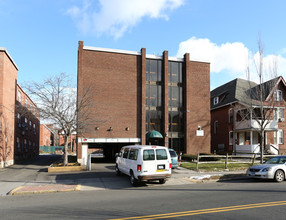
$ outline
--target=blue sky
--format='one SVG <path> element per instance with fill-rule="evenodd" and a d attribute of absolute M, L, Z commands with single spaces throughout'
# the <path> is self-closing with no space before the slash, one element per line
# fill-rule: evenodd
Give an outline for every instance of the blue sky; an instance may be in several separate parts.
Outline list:
<path fill-rule="evenodd" d="M 211 90 L 237 77 L 245 78 L 246 59 L 257 52 L 257 43 L 260 35 L 264 46 L 265 64 L 274 57 L 277 61 L 278 69 L 278 75 L 286 76 L 286 41 L 285 16 L 286 0 L 242 0 L 238 1 L 222 0 L 24 0 L 0 0 L 0 47 L 6 48 L 18 66 L 18 81 L 19 85 L 31 80 L 40 81 L 49 75 L 65 72 L 73 77 L 76 84 L 77 66 L 77 55 L 78 41 L 82 40 L 86 46 L 90 46 L 137 51 L 144 46 L 149 54 L 162 54 L 163 50 L 168 50 L 170 56 L 182 57 L 185 52 L 189 52 L 191 59 L 211 62 Z"/>

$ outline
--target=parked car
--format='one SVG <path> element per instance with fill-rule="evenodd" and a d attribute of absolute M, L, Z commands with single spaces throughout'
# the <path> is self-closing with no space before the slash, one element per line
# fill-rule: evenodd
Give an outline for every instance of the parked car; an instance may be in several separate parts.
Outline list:
<path fill-rule="evenodd" d="M 258 165 L 251 166 L 247 171 L 247 176 L 254 178 L 267 179 L 273 179 L 278 182 L 281 182 L 285 180 L 286 166 L 286 156 L 277 156 L 266 161 L 265 163 Z"/>
<path fill-rule="evenodd" d="M 178 156 L 176 152 L 177 151 L 173 151 L 175 150 L 169 148 L 169 151 L 171 158 L 172 163 L 172 167 L 173 169 L 178 167 Z"/>
<path fill-rule="evenodd" d="M 116 159 L 116 166 L 115 170 L 118 176 L 122 173 L 130 176 L 130 183 L 134 186 L 138 185 L 142 181 L 155 180 L 159 180 L 159 183 L 164 184 L 167 178 L 171 177 L 171 172 L 172 164 L 170 154 L 167 148 L 161 146 L 139 145 L 133 145 L 131 146 L 126 146 L 122 147 Z"/>

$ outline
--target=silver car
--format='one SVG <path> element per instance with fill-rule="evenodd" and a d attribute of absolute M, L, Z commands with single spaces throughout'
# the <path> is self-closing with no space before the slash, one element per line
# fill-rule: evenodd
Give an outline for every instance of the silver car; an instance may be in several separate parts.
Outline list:
<path fill-rule="evenodd" d="M 265 162 L 265 163 L 258 165 L 251 166 L 247 171 L 246 175 L 253 178 L 268 179 L 273 179 L 278 182 L 281 182 L 285 180 L 286 166 L 286 156 L 279 156 L 272 158 Z"/>

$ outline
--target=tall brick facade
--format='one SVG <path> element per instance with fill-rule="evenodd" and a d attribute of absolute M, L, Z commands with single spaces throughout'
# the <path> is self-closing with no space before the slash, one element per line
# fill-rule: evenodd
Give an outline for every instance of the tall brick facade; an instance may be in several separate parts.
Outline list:
<path fill-rule="evenodd" d="M 38 109 L 34 102 L 30 98 L 23 90 L 19 85 L 17 85 L 16 96 L 15 114 L 16 118 L 15 123 L 15 151 L 14 155 L 16 160 L 20 160 L 35 157 L 39 155 L 39 148 L 40 126 L 40 114 Z"/>
<path fill-rule="evenodd" d="M 16 90 L 17 80 L 17 74 L 18 68 L 5 48 L 0 48 L 0 102 L 1 126 L 0 149 L 0 167 L 8 166 L 14 164 L 14 139 L 15 127 L 14 129 L 15 119 L 14 115 L 15 105 Z"/>
<path fill-rule="evenodd" d="M 24 92 L 17 83 L 17 74 L 18 68 L 17 66 L 5 48 L 0 48 L 0 167 L 5 167 L 14 164 L 16 159 L 23 159 L 33 157 L 39 155 L 39 115 L 37 111 L 37 108 L 30 98 Z"/>
<path fill-rule="evenodd" d="M 164 51 L 162 56 L 148 55 L 145 48 L 138 52 L 115 50 L 84 46 L 80 40 L 78 52 L 78 97 L 82 96 L 87 88 L 91 88 L 92 94 L 90 100 L 95 106 L 91 112 L 95 117 L 93 122 L 88 124 L 85 129 L 78 131 L 78 159 L 85 165 L 88 148 L 102 147 L 112 155 L 122 146 L 128 144 L 146 144 L 146 133 L 156 129 L 162 136 L 158 143 L 184 153 L 193 154 L 200 152 L 210 152 L 210 63 L 190 61 L 187 53 L 184 58 L 173 58 L 168 56 L 168 51 Z M 81 120 L 81 114 L 78 119 Z"/>

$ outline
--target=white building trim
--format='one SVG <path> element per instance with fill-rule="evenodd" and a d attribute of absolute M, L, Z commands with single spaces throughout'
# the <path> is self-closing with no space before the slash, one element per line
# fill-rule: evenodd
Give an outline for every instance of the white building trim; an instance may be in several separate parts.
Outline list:
<path fill-rule="evenodd" d="M 18 67 L 10 55 L 6 49 L 7 48 L 0 47 L 0 51 L 5 52 L 3 53 L 7 53 L 6 54 L 13 64 L 17 70 L 18 72 L 19 68 Z"/>
<path fill-rule="evenodd" d="M 141 142 L 141 138 L 78 138 L 78 143 L 139 143 Z"/>

